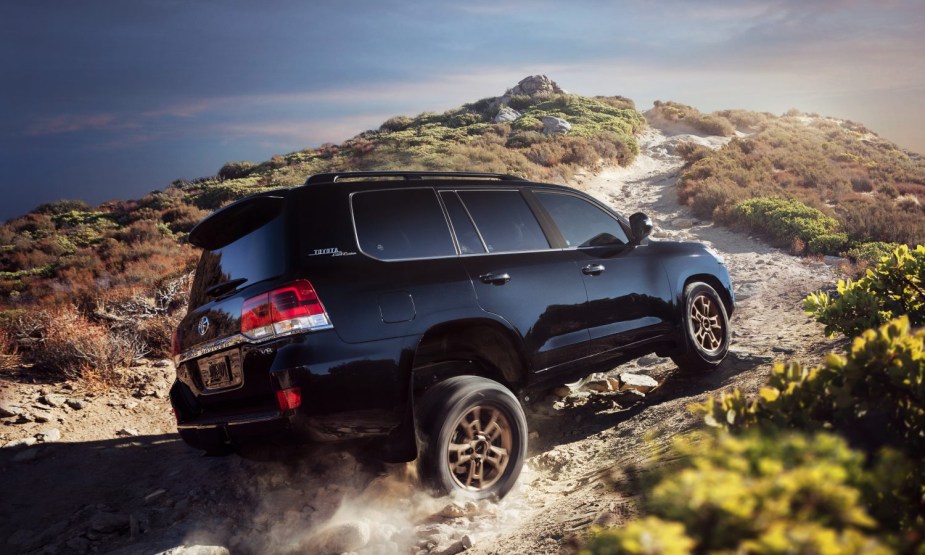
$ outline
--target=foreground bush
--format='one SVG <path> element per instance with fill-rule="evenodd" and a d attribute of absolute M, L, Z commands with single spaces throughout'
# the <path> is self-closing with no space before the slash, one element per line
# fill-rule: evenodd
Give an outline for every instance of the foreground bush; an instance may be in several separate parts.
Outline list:
<path fill-rule="evenodd" d="M 727 553 L 876 554 L 892 552 L 872 534 L 877 524 L 864 508 L 862 490 L 868 477 L 863 468 L 864 455 L 850 449 L 840 438 L 827 434 L 806 435 L 797 433 L 767 434 L 749 433 L 737 437 L 726 433 L 708 434 L 681 437 L 674 442 L 671 454 L 679 462 L 663 467 L 652 476 L 642 504 L 650 517 L 630 524 L 623 529 L 600 532 L 584 549 L 582 553 L 611 554 Z"/>
<path fill-rule="evenodd" d="M 907 315 L 912 325 L 917 326 L 925 325 L 925 246 L 918 246 L 912 249 L 902 245 L 880 260 L 876 266 L 867 270 L 866 274 L 858 280 L 838 281 L 836 293 L 820 292 L 809 295 L 804 301 L 804 308 L 824 325 L 827 334 L 841 333 L 847 336 L 852 336 L 866 329 L 875 327 L 899 315 Z"/>
<path fill-rule="evenodd" d="M 105 326 L 91 321 L 71 304 L 37 312 L 31 319 L 32 332 L 28 338 L 30 360 L 37 366 L 68 379 L 81 379 L 113 385 L 121 383 L 119 369 L 131 364 L 134 359 L 145 354 L 145 347 L 138 337 L 127 333 L 112 332 Z"/>
<path fill-rule="evenodd" d="M 897 540 L 925 547 L 925 470 L 916 462 L 925 459 L 925 330 L 912 331 L 907 317 L 903 316 L 875 330 L 868 330 L 854 340 L 845 356 L 831 354 L 823 366 L 807 368 L 797 363 L 775 365 L 768 383 L 753 400 L 747 399 L 737 390 L 693 407 L 695 411 L 703 415 L 708 426 L 733 431 L 757 428 L 767 433 L 776 429 L 829 430 L 838 432 L 867 454 L 874 471 L 866 478 L 866 505 L 878 519 L 880 529 L 893 533 Z"/>

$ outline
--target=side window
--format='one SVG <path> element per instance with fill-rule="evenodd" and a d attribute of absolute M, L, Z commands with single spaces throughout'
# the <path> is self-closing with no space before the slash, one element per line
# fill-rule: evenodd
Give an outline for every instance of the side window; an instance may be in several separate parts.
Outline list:
<path fill-rule="evenodd" d="M 583 199 L 569 194 L 535 191 L 535 196 L 549 213 L 561 232 L 569 247 L 579 247 L 617 245 L 629 244 L 629 240 L 624 229 L 616 219 L 598 207 Z"/>
<path fill-rule="evenodd" d="M 534 215 L 518 191 L 458 191 L 459 195 L 472 217 L 487 247 L 489 252 L 505 252 L 549 249 L 549 244 Z"/>
<path fill-rule="evenodd" d="M 456 254 L 447 223 L 435 193 L 432 189 L 407 189 L 403 190 L 370 191 L 353 194 L 352 203 L 356 230 L 360 248 L 364 253 L 382 260 L 390 260 L 452 256 Z"/>
<path fill-rule="evenodd" d="M 440 193 L 442 199 L 449 215 L 459 246 L 461 254 L 471 254 L 484 253 L 485 249 L 476 229 L 464 207 L 456 194 L 451 191 L 445 191 Z"/>

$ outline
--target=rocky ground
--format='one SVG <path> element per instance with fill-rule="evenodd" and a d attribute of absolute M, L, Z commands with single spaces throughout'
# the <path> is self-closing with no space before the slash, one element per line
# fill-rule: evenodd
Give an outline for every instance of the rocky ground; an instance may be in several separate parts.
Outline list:
<path fill-rule="evenodd" d="M 679 141 L 692 140 L 717 148 L 724 138 L 664 134 L 654 129 L 642 137 L 642 153 L 632 166 L 579 177 L 575 185 L 628 214 L 642 209 L 656 221 L 655 239 L 703 240 L 722 254 L 734 278 L 738 305 L 732 321 L 734 332 L 729 357 L 715 372 L 700 376 L 680 375 L 670 360 L 649 356 L 599 376 L 579 389 L 561 389 L 527 407 L 531 452 L 518 486 L 500 503 L 431 498 L 417 487 L 412 465 L 387 465 L 376 461 L 373 444 L 308 446 L 293 453 L 264 453 L 265 461 L 229 457 L 205 457 L 180 442 L 166 395 L 173 369 L 168 362 L 154 362 L 130 369 L 137 385 L 129 391 L 80 389 L 69 383 L 45 383 L 27 368 L 0 374 L 0 552 L 19 553 L 426 553 L 569 553 L 593 524 L 619 524 L 636 514 L 631 475 L 650 464 L 671 436 L 699 425 L 686 406 L 734 386 L 754 393 L 776 359 L 816 362 L 834 346 L 823 338 L 822 329 L 802 313 L 800 300 L 809 292 L 833 285 L 836 272 L 826 261 L 796 258 L 748 237 L 697 220 L 676 202 L 675 187 L 682 161 L 672 151 Z M 630 391 L 614 391 L 615 384 L 638 381 Z"/>

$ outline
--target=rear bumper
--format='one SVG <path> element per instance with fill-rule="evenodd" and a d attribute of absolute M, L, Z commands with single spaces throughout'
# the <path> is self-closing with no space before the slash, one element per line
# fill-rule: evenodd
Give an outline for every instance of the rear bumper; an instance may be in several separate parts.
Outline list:
<path fill-rule="evenodd" d="M 227 445 L 237 445 L 259 443 L 270 443 L 284 440 L 288 442 L 299 439 L 307 439 L 299 430 L 296 420 L 296 415 L 276 411 L 243 415 L 232 418 L 216 418 L 178 424 L 178 433 L 185 442 L 194 448 L 212 450 Z"/>

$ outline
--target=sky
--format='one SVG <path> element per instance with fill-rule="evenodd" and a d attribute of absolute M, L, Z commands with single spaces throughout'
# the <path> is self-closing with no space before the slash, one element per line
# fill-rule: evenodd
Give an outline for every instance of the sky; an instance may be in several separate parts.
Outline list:
<path fill-rule="evenodd" d="M 137 0 L 4 0 L 0 12 L 0 222 L 27 212 L 40 204 L 66 198 L 96 204 L 111 199 L 136 199 L 173 181 L 214 175 L 226 161 L 260 161 L 327 142 L 336 143 L 379 125 L 389 117 L 450 109 L 485 97 L 499 96 L 527 75 L 546 74 L 567 91 L 585 95 L 624 95 L 645 111 L 656 100 L 675 100 L 706 112 L 733 107 L 781 114 L 791 108 L 857 121 L 907 149 L 925 154 L 925 0 L 699 0 L 443 1 Z"/>

